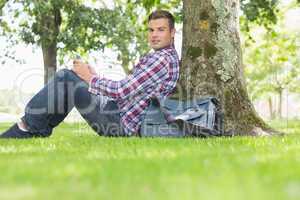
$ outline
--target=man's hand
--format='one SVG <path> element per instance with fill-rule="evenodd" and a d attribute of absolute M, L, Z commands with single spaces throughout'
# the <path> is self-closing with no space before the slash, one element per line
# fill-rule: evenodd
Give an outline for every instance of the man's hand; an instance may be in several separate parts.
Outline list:
<path fill-rule="evenodd" d="M 88 83 L 89 83 L 92 77 L 92 76 L 96 75 L 96 73 L 94 69 L 88 64 L 85 63 L 80 60 L 74 60 L 73 62 L 73 66 L 72 71 L 73 71 L 82 79 Z"/>

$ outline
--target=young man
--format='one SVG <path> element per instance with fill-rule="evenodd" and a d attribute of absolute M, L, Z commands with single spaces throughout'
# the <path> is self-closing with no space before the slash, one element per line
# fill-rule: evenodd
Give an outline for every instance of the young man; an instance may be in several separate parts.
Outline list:
<path fill-rule="evenodd" d="M 174 47 L 174 37 L 175 33 L 174 22 L 174 18 L 169 12 L 162 10 L 158 10 L 150 14 L 148 21 L 148 40 L 149 44 L 154 51 L 141 58 L 138 63 L 134 68 L 133 73 L 124 79 L 119 81 L 115 81 L 99 77 L 89 65 L 78 60 L 74 60 L 73 70 L 69 70 L 65 69 L 57 72 L 52 80 L 30 100 L 25 109 L 25 113 L 20 122 L 14 125 L 0 136 L 0 138 L 17 138 L 46 137 L 51 135 L 53 128 L 63 121 L 72 108 L 75 106 L 86 121 L 99 135 L 112 136 L 125 136 L 138 135 L 145 111 L 149 105 L 150 97 L 163 98 L 169 95 L 173 90 L 179 77 L 179 62 L 177 53 Z M 110 100 L 105 102 L 103 96 L 110 97 Z"/>

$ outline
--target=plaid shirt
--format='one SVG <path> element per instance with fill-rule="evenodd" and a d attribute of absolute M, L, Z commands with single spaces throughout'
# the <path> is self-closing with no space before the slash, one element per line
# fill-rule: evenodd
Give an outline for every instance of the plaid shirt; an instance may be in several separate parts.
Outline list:
<path fill-rule="evenodd" d="M 126 133 L 130 135 L 133 133 L 138 133 L 146 110 L 149 105 L 150 99 L 152 97 L 163 98 L 169 95 L 173 90 L 179 77 L 179 61 L 177 53 L 173 46 L 170 46 L 150 53 L 140 59 L 138 63 L 134 68 L 133 73 L 120 81 L 114 81 L 106 78 L 95 76 L 90 80 L 89 91 L 94 94 L 99 94 L 107 96 L 113 99 L 117 102 L 120 111 L 121 123 Z"/>

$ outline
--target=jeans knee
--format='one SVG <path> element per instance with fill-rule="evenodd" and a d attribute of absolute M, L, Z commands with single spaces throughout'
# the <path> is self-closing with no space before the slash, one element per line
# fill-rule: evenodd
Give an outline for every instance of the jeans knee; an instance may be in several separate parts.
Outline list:
<path fill-rule="evenodd" d="M 60 77 L 58 78 L 67 77 L 65 76 L 73 72 L 70 71 L 72 70 L 66 69 L 63 69 L 59 70 L 56 74 L 56 76 Z"/>
<path fill-rule="evenodd" d="M 87 83 L 81 79 L 80 78 L 75 72 L 69 69 L 61 69 L 56 73 L 56 77 L 57 81 L 61 82 L 65 82 L 63 83 L 68 84 L 69 87 L 72 87 L 76 89 L 81 88 L 85 88 L 87 87 Z"/>

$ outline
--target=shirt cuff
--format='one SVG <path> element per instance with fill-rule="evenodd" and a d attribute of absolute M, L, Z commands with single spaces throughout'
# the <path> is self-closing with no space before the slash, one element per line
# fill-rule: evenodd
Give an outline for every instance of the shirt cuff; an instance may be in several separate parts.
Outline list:
<path fill-rule="evenodd" d="M 95 94 L 95 95 L 99 94 L 98 87 L 97 88 L 97 83 L 99 79 L 99 77 L 95 75 L 94 76 L 93 75 L 91 79 L 90 79 L 88 91 L 91 93 Z"/>

